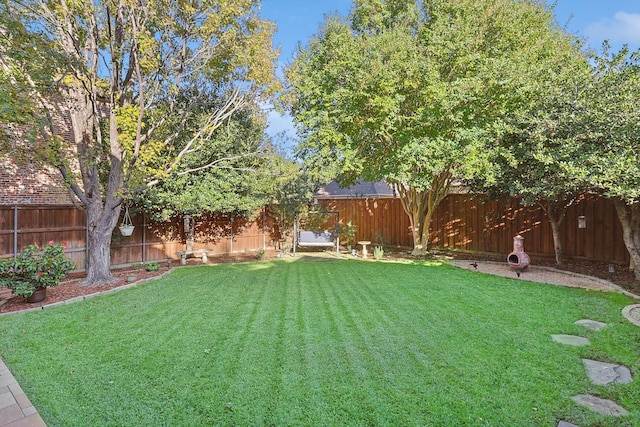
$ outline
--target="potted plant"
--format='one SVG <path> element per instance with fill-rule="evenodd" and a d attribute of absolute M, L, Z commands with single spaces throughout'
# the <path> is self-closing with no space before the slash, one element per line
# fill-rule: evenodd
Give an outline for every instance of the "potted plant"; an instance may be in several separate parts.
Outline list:
<path fill-rule="evenodd" d="M 63 250 L 67 244 L 56 244 L 51 240 L 45 245 L 41 247 L 36 244 L 28 245 L 15 259 L 0 259 L 0 285 L 11 289 L 13 294 L 25 297 L 28 302 L 38 302 L 45 299 L 47 287 L 59 285 L 61 279 L 76 267 L 72 260 L 65 258 Z"/>

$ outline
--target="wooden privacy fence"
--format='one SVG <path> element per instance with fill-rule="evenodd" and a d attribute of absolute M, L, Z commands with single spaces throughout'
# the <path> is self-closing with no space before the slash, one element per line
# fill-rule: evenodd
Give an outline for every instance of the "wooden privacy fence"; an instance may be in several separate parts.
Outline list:
<path fill-rule="evenodd" d="M 79 269 L 84 269 L 86 260 L 86 216 L 84 212 L 74 207 L 45 206 L 13 207 L 0 207 L 0 257 L 13 257 L 29 244 L 52 241 L 68 243 L 64 253 L 74 261 Z M 212 249 L 214 255 L 263 250 L 275 245 L 280 237 L 275 221 L 263 211 L 255 220 L 251 221 L 245 219 L 219 215 L 204 216 L 196 219 L 194 249 Z M 132 217 L 135 230 L 130 237 L 123 237 L 116 226 L 112 237 L 111 260 L 113 266 L 180 258 L 175 253 L 185 249 L 185 231 L 181 218 L 174 218 L 165 222 L 155 222 L 141 215 Z"/>
<path fill-rule="evenodd" d="M 368 199 L 345 199 L 319 200 L 320 209 L 339 212 L 340 222 L 343 226 L 350 222 L 356 226 L 356 241 L 365 240 L 395 247 L 409 247 L 413 245 L 409 219 L 402 206 L 399 199 L 387 198 L 372 198 Z"/>
<path fill-rule="evenodd" d="M 437 247 L 464 251 L 507 255 L 513 248 L 513 237 L 518 234 L 523 235 L 525 252 L 535 257 L 554 257 L 554 250 L 551 226 L 541 207 L 527 207 L 520 205 L 519 199 L 507 199 L 485 202 L 482 196 L 463 194 L 451 194 L 439 205 L 432 219 L 429 238 L 430 244 Z M 629 256 L 622 239 L 622 229 L 612 202 L 604 198 L 588 195 L 578 203 L 568 208 L 566 217 L 562 226 L 563 232 L 562 243 L 565 256 L 569 258 L 598 260 L 621 263 L 629 263 Z M 400 199 L 354 199 L 320 200 L 321 208 L 339 211 L 341 223 L 346 224 L 350 219 L 357 227 L 356 240 L 368 240 L 378 244 L 402 248 L 411 248 L 413 244 L 409 218 L 403 210 Z M 585 216 L 587 228 L 578 228 L 578 216 Z"/>
<path fill-rule="evenodd" d="M 485 202 L 481 196 L 454 194 L 447 197 L 436 210 L 430 227 L 430 242 L 437 247 L 466 251 L 507 255 L 513 249 L 513 237 L 518 234 L 523 235 L 525 251 L 533 257 L 554 257 L 553 240 L 549 222 L 541 208 L 520 206 L 518 199 L 504 199 L 497 201 Z M 10 257 L 32 242 L 67 241 L 66 255 L 75 261 L 79 269 L 84 269 L 86 254 L 86 217 L 84 212 L 73 207 L 0 207 L 0 257 Z M 612 202 L 601 197 L 588 196 L 569 208 L 563 226 L 563 248 L 565 257 L 623 263 L 629 263 L 629 256 L 622 240 L 622 229 Z M 356 240 L 365 240 L 391 247 L 409 248 L 413 245 L 409 219 L 397 198 L 351 199 L 320 200 L 320 208 L 339 212 L 342 225 L 350 221 L 357 226 Z M 277 244 L 281 236 L 274 219 L 263 212 L 253 221 L 215 215 L 201 217 L 196 220 L 194 249 L 212 249 L 214 254 L 227 254 L 264 249 Z M 153 222 L 142 216 L 132 218 L 136 227 L 132 236 L 123 238 L 116 227 L 113 237 L 111 258 L 113 265 L 119 265 L 179 258 L 175 253 L 185 249 L 185 231 L 180 217 L 166 222 Z M 586 228 L 578 228 L 578 219 L 582 215 L 586 220 Z"/>

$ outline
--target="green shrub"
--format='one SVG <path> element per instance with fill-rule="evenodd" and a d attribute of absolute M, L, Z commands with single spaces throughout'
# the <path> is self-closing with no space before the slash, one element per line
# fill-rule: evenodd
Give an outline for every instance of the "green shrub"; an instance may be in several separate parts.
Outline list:
<path fill-rule="evenodd" d="M 380 260 L 383 258 L 384 254 L 384 250 L 382 246 L 376 246 L 374 249 L 374 257 L 376 260 Z"/>
<path fill-rule="evenodd" d="M 355 244 L 355 238 L 357 231 L 357 227 L 351 219 L 344 225 L 340 225 L 339 230 L 340 242 L 346 245 L 350 250 Z"/>
<path fill-rule="evenodd" d="M 148 271 L 155 271 L 159 270 L 159 266 L 158 262 L 153 261 L 145 264 L 145 270 Z"/>
<path fill-rule="evenodd" d="M 59 285 L 62 278 L 77 266 L 72 260 L 65 258 L 63 250 L 67 243 L 57 244 L 50 241 L 45 245 L 41 247 L 36 244 L 29 245 L 14 259 L 0 259 L 0 285 L 11 289 L 13 294 L 29 297 L 38 289 Z"/>

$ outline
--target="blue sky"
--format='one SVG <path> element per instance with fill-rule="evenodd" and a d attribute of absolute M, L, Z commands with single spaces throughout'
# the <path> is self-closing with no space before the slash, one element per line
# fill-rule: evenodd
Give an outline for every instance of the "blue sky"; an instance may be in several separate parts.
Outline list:
<path fill-rule="evenodd" d="M 633 50 L 640 49 L 640 0 L 557 0 L 555 11 L 558 23 L 572 33 L 586 38 L 591 47 L 598 48 L 606 38 L 616 51 L 625 43 Z M 282 66 L 286 65 L 291 59 L 299 42 L 304 44 L 315 34 L 327 13 L 337 13 L 344 16 L 350 11 L 352 0 L 262 0 L 261 16 L 276 23 L 278 31 L 274 38 L 275 44 L 282 49 L 280 60 Z M 292 131 L 293 127 L 290 117 L 283 117 L 274 112 L 269 115 L 269 123 L 268 134 L 273 135 L 281 131 Z M 555 0 L 547 0 L 549 4 Z"/>

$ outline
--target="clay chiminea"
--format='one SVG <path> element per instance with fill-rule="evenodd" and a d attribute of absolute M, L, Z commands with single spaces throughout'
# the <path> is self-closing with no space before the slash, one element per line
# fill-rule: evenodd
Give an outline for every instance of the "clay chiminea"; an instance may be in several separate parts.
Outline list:
<path fill-rule="evenodd" d="M 514 236 L 513 251 L 507 257 L 507 261 L 509 266 L 518 272 L 524 271 L 530 263 L 530 259 L 528 255 L 524 252 L 523 242 L 524 238 L 520 235 Z"/>

